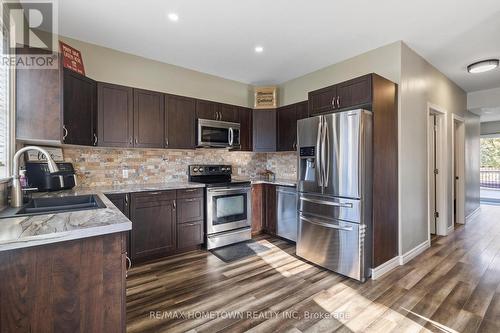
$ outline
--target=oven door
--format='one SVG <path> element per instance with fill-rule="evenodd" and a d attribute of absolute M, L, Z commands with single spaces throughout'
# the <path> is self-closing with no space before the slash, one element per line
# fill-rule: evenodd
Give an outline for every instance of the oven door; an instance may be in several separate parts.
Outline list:
<path fill-rule="evenodd" d="M 212 234 L 251 226 L 251 189 L 247 186 L 243 187 L 239 186 L 237 187 L 211 188 L 207 188 L 207 234 Z"/>
<path fill-rule="evenodd" d="M 227 147 L 236 148 L 240 148 L 240 124 L 236 123 L 203 119 L 198 119 L 197 124 L 197 147 L 218 147 L 223 148 Z"/>

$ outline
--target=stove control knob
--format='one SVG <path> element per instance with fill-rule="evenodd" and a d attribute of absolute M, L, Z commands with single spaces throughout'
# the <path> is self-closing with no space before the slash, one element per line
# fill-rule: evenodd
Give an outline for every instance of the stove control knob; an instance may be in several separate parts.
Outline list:
<path fill-rule="evenodd" d="M 204 170 L 203 166 L 202 168 L 201 166 L 198 170 L 199 172 L 203 172 Z"/>
<path fill-rule="evenodd" d="M 196 168 L 193 168 L 193 172 L 198 172 L 198 168 L 194 167 Z"/>

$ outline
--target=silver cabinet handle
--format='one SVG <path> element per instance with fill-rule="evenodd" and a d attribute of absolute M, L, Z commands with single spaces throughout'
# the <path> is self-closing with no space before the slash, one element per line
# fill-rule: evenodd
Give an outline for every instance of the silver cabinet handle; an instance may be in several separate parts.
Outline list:
<path fill-rule="evenodd" d="M 128 194 L 126 194 L 125 197 L 125 205 L 128 205 L 128 200 L 129 202 L 128 198 Z"/>
<path fill-rule="evenodd" d="M 156 192 L 150 192 L 147 194 L 152 195 L 159 195 L 163 193 L 164 192 L 158 191 Z"/>
<path fill-rule="evenodd" d="M 188 192 L 194 192 L 198 190 L 199 189 L 186 189 L 183 191 Z"/>
<path fill-rule="evenodd" d="M 62 137 L 63 142 L 64 142 L 68 134 L 68 131 L 66 127 L 65 126 L 64 124 L 63 126 L 63 139 Z"/>
<path fill-rule="evenodd" d="M 132 265 L 131 260 L 127 255 L 126 257 L 127 264 L 126 273 L 126 277 L 128 277 L 128 272 L 131 268 Z"/>
<path fill-rule="evenodd" d="M 337 96 L 336 101 L 337 104 L 337 108 L 340 108 L 340 96 Z"/>
<path fill-rule="evenodd" d="M 199 201 L 199 198 L 188 198 L 190 199 L 185 199 L 186 202 L 192 202 Z"/>
<path fill-rule="evenodd" d="M 345 231 L 352 231 L 353 229 L 353 227 L 343 227 L 333 224 L 325 223 L 317 221 L 314 221 L 305 217 L 302 215 L 300 215 L 300 219 L 310 223 L 313 224 L 329 228 Z"/>
<path fill-rule="evenodd" d="M 332 101 L 331 104 L 333 109 L 337 108 L 336 107 L 335 102 L 336 98 L 335 97 L 336 96 L 332 97 Z"/>
<path fill-rule="evenodd" d="M 173 200 L 173 208 L 175 211 L 176 207 L 176 200 Z"/>
<path fill-rule="evenodd" d="M 129 144 L 132 145 L 133 143 L 133 139 L 130 135 L 129 140 Z"/>
<path fill-rule="evenodd" d="M 135 138 L 135 144 L 138 144 L 138 140 L 139 139 Z"/>
<path fill-rule="evenodd" d="M 97 146 L 98 140 L 98 138 L 96 134 L 94 132 L 93 134 L 94 140 L 93 145 L 96 146 Z"/>
<path fill-rule="evenodd" d="M 323 188 L 323 183 L 321 165 L 322 165 L 320 153 L 321 149 L 321 140 L 322 124 L 323 116 L 320 116 L 319 119 L 318 129 L 316 147 L 316 173 L 318 176 L 318 185 Z"/>
<path fill-rule="evenodd" d="M 165 146 L 168 147 L 169 143 L 168 137 L 166 137 L 165 140 Z"/>
<path fill-rule="evenodd" d="M 333 206 L 338 207 L 349 208 L 353 208 L 353 203 L 337 202 L 328 201 L 324 200 L 312 199 L 304 197 L 300 197 L 300 200 L 318 204 Z"/>

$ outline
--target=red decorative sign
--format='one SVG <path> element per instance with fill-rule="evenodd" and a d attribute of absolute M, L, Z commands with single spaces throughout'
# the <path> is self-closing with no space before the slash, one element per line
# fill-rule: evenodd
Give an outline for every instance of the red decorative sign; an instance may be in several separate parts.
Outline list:
<path fill-rule="evenodd" d="M 79 51 L 68 45 L 60 41 L 59 42 L 63 59 L 63 67 L 67 68 L 76 72 L 82 75 L 85 75 L 84 67 L 80 51 Z"/>

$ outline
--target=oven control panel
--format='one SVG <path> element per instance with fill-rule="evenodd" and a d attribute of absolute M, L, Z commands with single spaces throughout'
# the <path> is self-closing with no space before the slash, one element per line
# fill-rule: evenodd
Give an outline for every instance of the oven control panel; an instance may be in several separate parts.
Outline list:
<path fill-rule="evenodd" d="M 229 165 L 190 165 L 189 168 L 189 174 L 190 176 L 213 175 L 231 175 L 232 171 L 232 167 Z"/>

